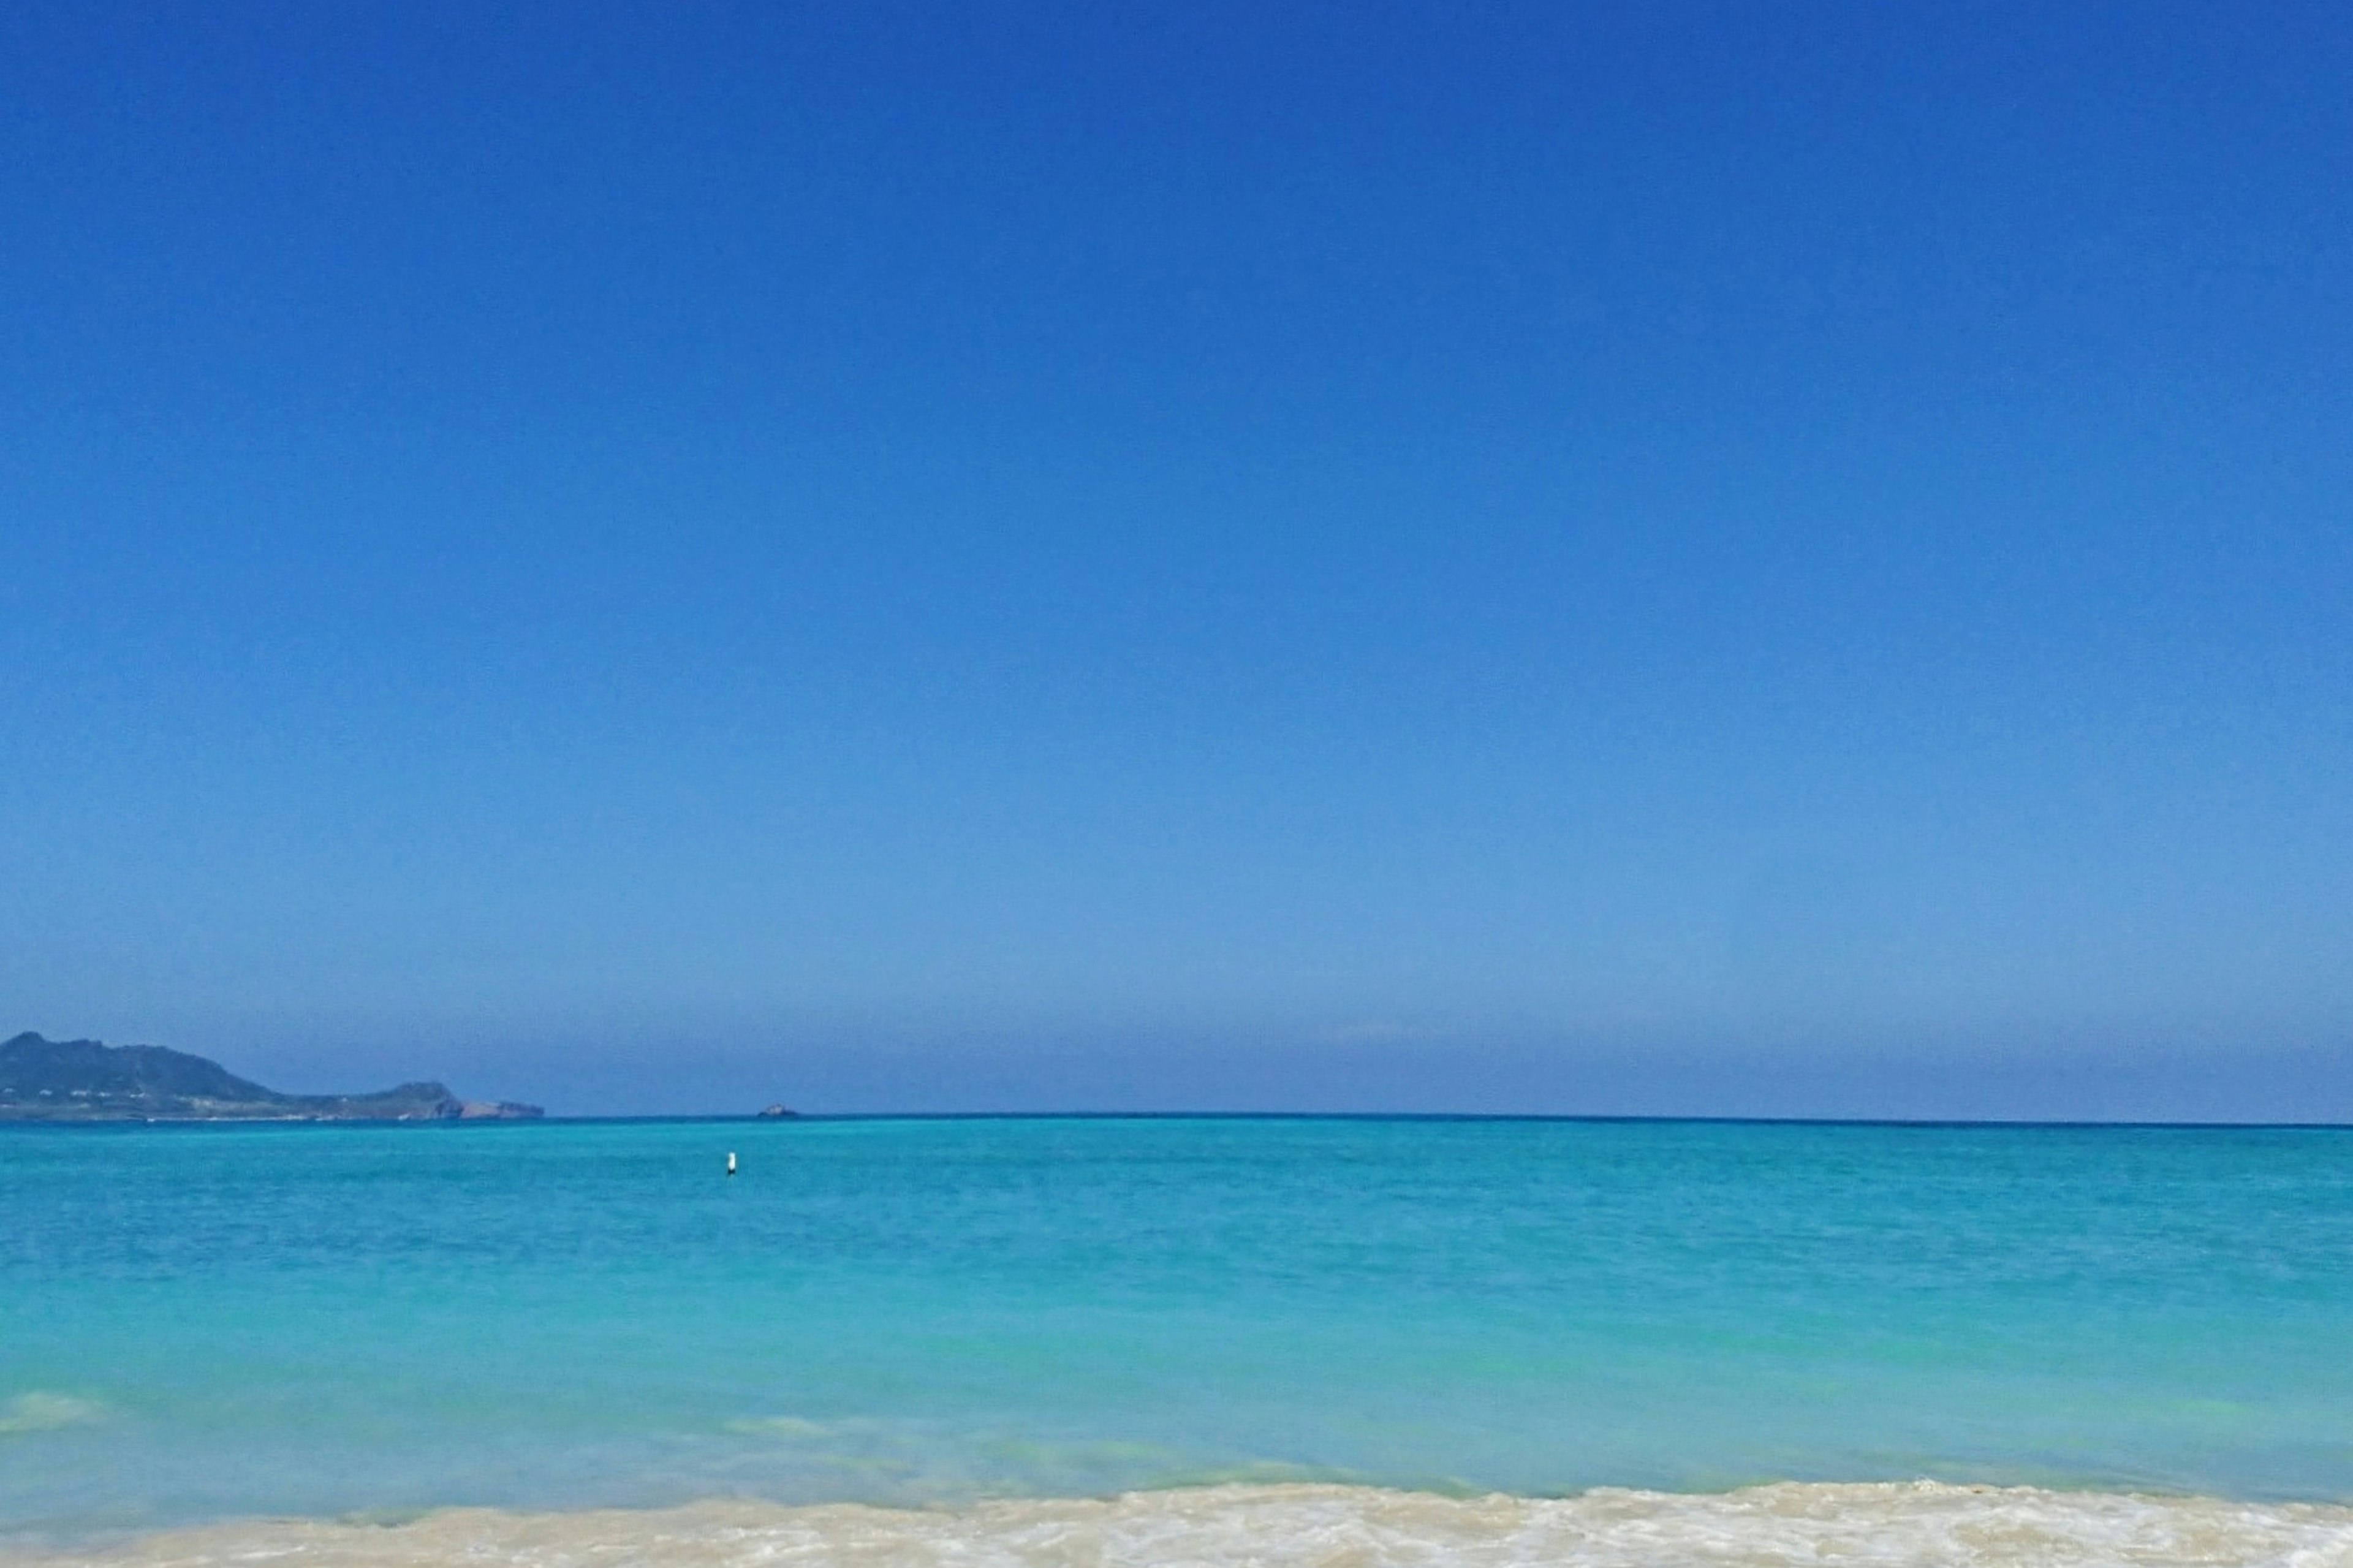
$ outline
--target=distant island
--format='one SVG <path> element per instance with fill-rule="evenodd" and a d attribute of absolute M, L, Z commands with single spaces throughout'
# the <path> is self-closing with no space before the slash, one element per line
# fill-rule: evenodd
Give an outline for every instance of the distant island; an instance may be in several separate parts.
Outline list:
<path fill-rule="evenodd" d="M 28 1031 L 0 1043 L 0 1121 L 438 1121 L 538 1118 L 542 1108 L 511 1101 L 484 1102 L 461 1100 L 439 1082 L 411 1082 L 380 1092 L 358 1095 L 289 1095 L 237 1077 L 209 1058 L 153 1046 L 109 1047 L 94 1040 L 52 1041 Z"/>

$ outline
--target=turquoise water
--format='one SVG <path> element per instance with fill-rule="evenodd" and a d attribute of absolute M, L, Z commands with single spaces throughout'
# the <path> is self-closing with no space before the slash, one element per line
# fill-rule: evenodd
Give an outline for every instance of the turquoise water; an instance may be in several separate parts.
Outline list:
<path fill-rule="evenodd" d="M 1533 1121 L 1084 1119 L 0 1130 L 0 1531 L 75 1533 L 264 1513 L 674 1503 L 724 1494 L 788 1502 L 1083 1495 L 1207 1480 L 1335 1479 L 1443 1490 L 1559 1494 L 1599 1484 L 1705 1491 L 1768 1479 L 1996 1481 L 2274 1499 L 2353 1500 L 2353 1133 L 2328 1130 L 1964 1128 Z"/>

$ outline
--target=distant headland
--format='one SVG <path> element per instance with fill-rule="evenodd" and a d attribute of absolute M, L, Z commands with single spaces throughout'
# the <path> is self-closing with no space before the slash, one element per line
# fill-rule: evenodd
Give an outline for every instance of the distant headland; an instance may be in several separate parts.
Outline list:
<path fill-rule="evenodd" d="M 290 1095 L 237 1077 L 209 1058 L 153 1046 L 109 1047 L 94 1040 L 52 1041 L 28 1031 L 0 1043 L 0 1121 L 440 1121 L 540 1118 L 542 1108 L 515 1102 L 464 1100 L 439 1082 L 412 1082 L 369 1095 Z"/>

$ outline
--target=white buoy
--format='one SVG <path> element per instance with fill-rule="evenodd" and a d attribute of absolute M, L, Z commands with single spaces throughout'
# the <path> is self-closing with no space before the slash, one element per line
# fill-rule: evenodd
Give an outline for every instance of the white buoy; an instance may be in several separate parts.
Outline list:
<path fill-rule="evenodd" d="M 726 1174 L 732 1177 L 737 1173 L 737 1157 L 735 1152 L 731 1151 L 726 1156 Z"/>

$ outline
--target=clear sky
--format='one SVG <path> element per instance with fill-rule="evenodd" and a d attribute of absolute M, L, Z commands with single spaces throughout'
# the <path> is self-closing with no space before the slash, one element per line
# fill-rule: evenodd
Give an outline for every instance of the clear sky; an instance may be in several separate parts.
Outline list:
<path fill-rule="evenodd" d="M 1284 4 L 125 5 L 15 0 L 0 25 L 0 1028 L 181 1046 L 295 1089 L 429 1076 L 569 1110 L 1159 1108 L 2353 1118 L 2353 20 L 2341 5 Z"/>

